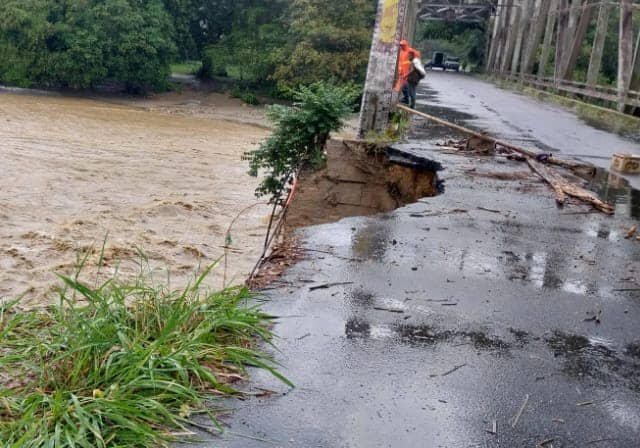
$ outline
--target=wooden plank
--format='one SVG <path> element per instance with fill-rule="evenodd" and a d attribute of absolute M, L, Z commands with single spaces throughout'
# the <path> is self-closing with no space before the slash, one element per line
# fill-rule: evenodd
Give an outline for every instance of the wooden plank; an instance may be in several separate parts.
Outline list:
<path fill-rule="evenodd" d="M 550 11 L 547 18 L 546 26 L 541 57 L 538 69 L 538 76 L 542 77 L 546 76 L 546 67 L 547 67 L 549 58 L 556 20 L 556 16 L 555 12 L 559 6 L 559 0 L 551 0 Z"/>
<path fill-rule="evenodd" d="M 631 0 L 621 0 L 620 5 L 620 23 L 619 38 L 618 61 L 618 110 L 623 113 L 625 109 L 625 101 L 626 93 L 629 87 L 630 83 L 633 53 L 633 39 L 632 14 L 633 10 L 631 6 Z"/>
<path fill-rule="evenodd" d="M 609 8 L 606 4 L 602 4 L 599 9 L 598 19 L 596 29 L 589 65 L 587 77 L 587 83 L 589 86 L 593 86 L 597 84 L 600 72 L 602 60 L 605 41 L 608 32 Z"/>
<path fill-rule="evenodd" d="M 570 37 L 571 44 L 568 51 L 564 71 L 562 78 L 569 80 L 573 78 L 573 73 L 575 69 L 576 63 L 582 47 L 582 44 L 586 36 L 593 14 L 593 5 L 586 5 L 581 15 L 578 23 L 573 34 Z"/>
<path fill-rule="evenodd" d="M 562 183 L 557 177 L 554 173 L 547 169 L 548 168 L 535 160 L 531 158 L 527 158 L 527 162 L 531 169 L 550 185 L 554 191 L 555 198 L 558 205 L 564 205 L 566 198 L 565 192 L 562 187 Z"/>

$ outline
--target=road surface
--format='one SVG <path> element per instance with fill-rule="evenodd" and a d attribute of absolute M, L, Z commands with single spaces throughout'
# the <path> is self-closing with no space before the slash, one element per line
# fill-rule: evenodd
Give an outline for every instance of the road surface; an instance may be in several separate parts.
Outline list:
<path fill-rule="evenodd" d="M 226 403 L 236 410 L 222 420 L 230 427 L 221 439 L 203 443 L 201 447 L 509 447 L 637 448 L 640 430 L 640 241 L 624 239 L 624 233 L 639 216 L 630 198 L 633 190 L 624 186 L 615 218 L 592 212 L 586 206 L 571 204 L 558 210 L 549 189 L 517 162 L 442 153 L 433 143 L 448 132 L 434 127 L 418 130 L 420 139 L 401 148 L 442 163 L 445 192 L 387 214 L 366 218 L 348 218 L 335 223 L 307 228 L 300 233 L 308 253 L 267 295 L 266 311 L 282 317 L 276 327 L 278 351 L 272 353 L 296 388 L 291 390 L 261 371 L 252 371 L 252 384 L 245 387 L 264 395 L 263 387 L 277 392 L 273 396 Z M 420 107 L 468 125 L 481 126 L 501 136 L 564 149 L 562 134 L 583 152 L 597 150 L 596 139 L 637 149 L 633 141 L 587 127 L 568 112 L 497 89 L 480 81 L 448 74 L 430 76 Z M 523 105 L 541 113 L 529 120 Z M 513 102 L 510 113 L 496 105 Z M 446 97 L 448 109 L 432 101 Z"/>

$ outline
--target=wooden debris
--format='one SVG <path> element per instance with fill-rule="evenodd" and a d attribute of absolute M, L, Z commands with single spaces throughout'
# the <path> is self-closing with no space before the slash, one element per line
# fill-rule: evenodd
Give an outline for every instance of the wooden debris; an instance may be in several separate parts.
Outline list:
<path fill-rule="evenodd" d="M 556 423 L 565 424 L 565 420 L 560 418 L 554 418 L 553 417 L 552 422 Z"/>
<path fill-rule="evenodd" d="M 629 228 L 625 236 L 626 239 L 630 239 L 634 237 L 636 234 L 638 227 L 637 223 L 636 225 L 635 223 L 633 226 Z"/>
<path fill-rule="evenodd" d="M 497 435 L 497 421 L 498 420 L 494 419 L 492 421 L 492 428 L 490 429 L 485 429 L 486 432 L 493 435 Z"/>
<path fill-rule="evenodd" d="M 592 405 L 595 404 L 591 401 L 584 401 L 586 402 L 581 402 L 575 404 L 579 407 Z"/>
<path fill-rule="evenodd" d="M 512 428 L 515 428 L 521 417 L 528 403 L 530 397 L 529 394 L 527 394 L 518 412 L 515 416 L 512 423 Z"/>
<path fill-rule="evenodd" d="M 465 362 L 464 364 L 458 365 L 446 372 L 441 375 L 442 377 L 447 376 L 466 366 L 467 365 Z"/>
<path fill-rule="evenodd" d="M 592 193 L 568 181 L 557 173 L 553 171 L 548 167 L 532 159 L 528 159 L 527 161 L 532 170 L 541 176 L 545 181 L 551 185 L 554 190 L 556 197 L 556 201 L 560 204 L 564 204 L 565 198 L 565 194 L 590 204 L 598 210 L 606 214 L 613 214 L 615 210 L 613 206 L 599 199 Z"/>
<path fill-rule="evenodd" d="M 486 134 L 480 133 L 425 113 L 417 111 L 406 106 L 399 104 L 397 108 L 408 112 L 434 122 L 456 130 L 460 132 L 477 138 L 483 140 L 496 146 L 500 146 L 533 159 L 539 155 L 532 151 L 492 137 Z M 552 156 L 548 161 L 549 163 L 567 168 L 573 170 L 584 170 L 585 168 L 592 169 L 592 167 L 576 162 L 560 159 Z"/>
<path fill-rule="evenodd" d="M 499 214 L 502 212 L 500 210 L 496 210 L 483 207 L 480 207 L 480 206 L 476 209 L 489 212 Z"/>
<path fill-rule="evenodd" d="M 537 447 L 541 447 L 543 448 L 552 443 L 554 440 L 552 437 L 541 442 L 537 445 Z"/>
<path fill-rule="evenodd" d="M 598 198 L 592 193 L 579 186 L 572 183 L 550 168 L 537 161 L 540 155 L 532 151 L 472 130 L 427 114 L 414 110 L 399 104 L 398 108 L 429 120 L 490 143 L 495 147 L 502 147 L 524 156 L 531 169 L 542 178 L 553 188 L 558 204 L 563 205 L 567 195 L 590 204 L 598 210 L 606 214 L 614 214 L 614 207 Z M 593 167 L 583 164 L 558 158 L 550 155 L 544 157 L 546 163 L 563 167 L 576 172 L 582 172 L 589 171 L 593 173 Z M 450 147 L 453 142 L 449 142 Z"/>
<path fill-rule="evenodd" d="M 555 173 L 550 170 L 545 166 L 538 162 L 530 158 L 527 161 L 527 162 L 533 171 L 537 174 L 551 186 L 554 191 L 556 202 L 560 205 L 564 205 L 566 197 L 564 190 L 562 186 L 562 179 Z"/>
<path fill-rule="evenodd" d="M 373 307 L 374 310 L 390 312 L 391 313 L 403 314 L 405 310 L 389 308 L 381 307 Z"/>
<path fill-rule="evenodd" d="M 313 286 L 309 288 L 309 291 L 314 291 L 322 289 L 327 289 L 336 286 L 350 285 L 354 283 L 352 282 L 338 282 L 336 283 L 330 283 L 319 285 Z"/>

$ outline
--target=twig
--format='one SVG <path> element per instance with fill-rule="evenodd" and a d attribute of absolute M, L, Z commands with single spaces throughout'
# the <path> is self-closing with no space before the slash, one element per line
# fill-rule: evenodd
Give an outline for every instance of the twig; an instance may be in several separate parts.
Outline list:
<path fill-rule="evenodd" d="M 529 400 L 529 394 L 527 394 L 518 412 L 514 418 L 512 424 L 512 428 L 515 428 L 527 405 Z"/>
<path fill-rule="evenodd" d="M 478 210 L 481 210 L 489 212 L 498 214 L 502 212 L 500 210 L 496 210 L 483 207 L 477 207 Z"/>
<path fill-rule="evenodd" d="M 465 363 L 457 366 L 456 366 L 450 370 L 440 375 L 443 376 L 441 377 L 447 376 L 466 366 L 467 364 Z"/>
<path fill-rule="evenodd" d="M 598 439 L 587 442 L 587 445 L 590 445 L 603 442 L 614 441 L 619 440 L 616 438 L 601 438 L 603 439 Z"/>
<path fill-rule="evenodd" d="M 355 282 L 338 282 L 336 283 L 329 283 L 310 287 L 308 291 L 313 291 L 321 289 L 327 289 L 336 286 L 340 286 L 353 284 Z"/>
<path fill-rule="evenodd" d="M 586 402 L 582 402 L 576 403 L 576 406 L 580 406 L 579 407 L 592 405 L 595 404 L 591 401 L 584 401 Z"/>
<path fill-rule="evenodd" d="M 404 313 L 404 310 L 387 308 L 381 307 L 373 307 L 374 310 L 385 311 L 393 313 L 397 313 L 400 314 Z"/>
<path fill-rule="evenodd" d="M 296 338 L 299 341 L 305 339 L 307 337 L 311 336 L 311 333 L 306 333 L 306 334 L 300 337 Z"/>
<path fill-rule="evenodd" d="M 544 446 L 549 444 L 553 442 L 555 440 L 552 438 L 550 438 L 543 441 L 538 444 L 538 447 L 544 447 Z"/>

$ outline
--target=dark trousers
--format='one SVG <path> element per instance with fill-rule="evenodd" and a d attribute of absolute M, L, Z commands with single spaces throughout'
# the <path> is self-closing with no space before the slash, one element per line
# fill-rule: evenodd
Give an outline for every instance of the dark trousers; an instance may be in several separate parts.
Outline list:
<path fill-rule="evenodd" d="M 403 98 L 402 102 L 406 104 L 411 108 L 415 108 L 416 100 L 416 91 L 417 85 L 409 82 L 404 84 L 402 90 Z"/>

